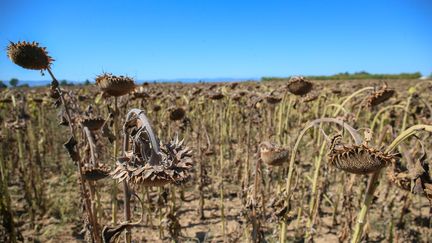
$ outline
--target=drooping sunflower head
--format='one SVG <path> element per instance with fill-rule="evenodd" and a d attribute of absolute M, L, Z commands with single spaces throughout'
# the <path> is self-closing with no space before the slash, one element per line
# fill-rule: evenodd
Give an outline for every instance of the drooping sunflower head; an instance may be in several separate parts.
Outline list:
<path fill-rule="evenodd" d="M 289 153 L 287 149 L 281 147 L 266 141 L 267 142 L 262 142 L 259 146 L 260 157 L 263 162 L 271 166 L 280 166 L 287 162 L 288 161 Z"/>
<path fill-rule="evenodd" d="M 224 95 L 220 92 L 216 91 L 212 91 L 207 93 L 207 97 L 212 100 L 220 100 L 224 98 Z"/>
<path fill-rule="evenodd" d="M 378 171 L 378 170 L 387 166 L 392 163 L 395 159 L 395 155 L 391 154 L 385 153 L 381 151 L 370 147 L 365 144 L 357 145 L 344 145 L 340 143 L 341 136 L 339 135 L 332 139 L 330 150 L 328 157 L 330 165 L 347 172 L 357 174 L 367 174 Z"/>
<path fill-rule="evenodd" d="M 170 120 L 175 121 L 180 120 L 184 118 L 186 113 L 185 109 L 184 109 L 181 107 L 171 107 L 167 110 L 169 110 L 169 114 Z"/>
<path fill-rule="evenodd" d="M 99 118 L 85 118 L 81 119 L 81 124 L 84 128 L 85 127 L 89 128 L 89 130 L 94 131 L 101 129 L 105 122 L 106 121 L 102 118 L 98 117 Z"/>
<path fill-rule="evenodd" d="M 44 70 L 48 69 L 54 60 L 50 56 L 49 57 L 45 47 L 40 47 L 38 42 L 28 42 L 24 41 L 15 43 L 11 42 L 10 43 L 7 48 L 7 54 L 10 60 L 16 64 L 24 68 L 34 70 Z"/>
<path fill-rule="evenodd" d="M 265 99 L 268 104 L 274 105 L 280 103 L 282 100 L 282 98 L 275 95 L 268 95 L 264 97 L 266 98 Z"/>
<path fill-rule="evenodd" d="M 109 73 L 104 73 L 96 77 L 96 83 L 102 91 L 106 94 L 110 96 L 114 96 L 116 97 L 125 95 L 135 90 L 135 84 L 133 79 L 126 76 L 115 76 Z"/>
<path fill-rule="evenodd" d="M 121 181 L 125 180 L 133 186 L 143 185 L 144 186 L 162 186 L 166 184 L 182 184 L 187 182 L 190 177 L 193 164 L 192 157 L 192 151 L 185 145 L 183 140 L 180 141 L 177 137 L 169 143 L 161 143 L 153 132 L 149 122 L 142 110 L 132 109 L 127 116 L 127 120 L 124 125 L 125 134 L 131 134 L 124 137 L 123 144 L 127 147 L 131 146 L 131 150 L 124 151 L 124 156 L 118 158 L 115 170 L 111 174 L 113 179 Z"/>
<path fill-rule="evenodd" d="M 91 181 L 95 181 L 103 179 L 109 176 L 110 168 L 107 166 L 103 164 L 99 164 L 95 165 L 91 164 L 85 164 L 87 165 L 83 166 L 83 171 L 82 169 L 84 179 Z"/>
<path fill-rule="evenodd" d="M 118 159 L 116 169 L 111 174 L 112 178 L 121 181 L 125 180 L 134 186 L 140 185 L 161 187 L 167 184 L 182 184 L 187 182 L 190 177 L 193 164 L 192 159 L 192 151 L 184 145 L 182 141 L 176 139 L 167 144 L 161 144 L 161 149 L 160 153 L 161 159 L 158 165 L 152 165 L 144 160 L 141 153 L 133 154 L 131 153 L 124 157 Z"/>
<path fill-rule="evenodd" d="M 366 101 L 367 101 L 368 108 L 369 107 L 374 107 L 388 100 L 395 94 L 395 90 L 390 88 L 388 88 L 387 84 L 384 84 L 380 89 L 375 91 L 368 96 Z"/>
<path fill-rule="evenodd" d="M 305 77 L 299 76 L 297 77 L 292 77 L 289 81 L 287 85 L 288 91 L 294 94 L 294 95 L 298 95 L 300 96 L 305 95 L 311 91 L 313 87 L 313 84 L 309 81 L 304 78 Z"/>

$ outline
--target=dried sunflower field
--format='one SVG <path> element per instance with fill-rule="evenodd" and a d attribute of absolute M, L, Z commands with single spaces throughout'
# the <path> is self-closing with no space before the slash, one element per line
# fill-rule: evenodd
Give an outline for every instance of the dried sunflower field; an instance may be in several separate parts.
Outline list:
<path fill-rule="evenodd" d="M 414 80 L 317 81 L 296 77 L 283 81 L 224 83 L 150 83 L 138 84 L 130 77 L 107 73 L 94 77 L 95 86 L 62 87 L 56 79 L 54 59 L 36 42 L 16 42 L 9 45 L 5 53 L 17 67 L 41 72 L 52 79 L 51 87 L 5 89 L 1 91 L 0 130 L 0 242 L 277 242 L 430 242 L 432 238 L 432 154 L 432 80 Z"/>

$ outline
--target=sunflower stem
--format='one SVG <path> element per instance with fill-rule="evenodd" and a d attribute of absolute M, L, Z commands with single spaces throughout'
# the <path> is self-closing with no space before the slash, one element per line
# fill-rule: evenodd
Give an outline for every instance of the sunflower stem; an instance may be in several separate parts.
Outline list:
<path fill-rule="evenodd" d="M 361 144 L 362 140 L 360 136 L 356 130 L 349 125 L 342 121 L 334 118 L 322 118 L 311 121 L 305 127 L 300 133 L 295 144 L 291 154 L 288 172 L 288 176 L 286 180 L 286 188 L 288 208 L 289 208 L 289 203 L 292 178 L 294 170 L 294 164 L 297 151 L 300 142 L 307 131 L 308 130 L 316 125 L 326 122 L 329 123 L 334 123 L 338 124 L 346 129 L 350 134 L 353 138 L 356 144 Z M 281 233 L 280 242 L 286 242 L 286 233 Z M 282 223 L 281 228 L 282 231 L 286 230 L 286 226 Z M 288 214 L 288 211 L 285 213 Z"/>
<path fill-rule="evenodd" d="M 86 209 L 88 219 L 93 228 L 92 232 L 93 238 L 96 242 L 102 242 L 100 235 L 99 227 L 95 221 L 93 217 L 91 206 L 91 202 L 89 198 L 88 191 L 86 187 L 86 182 L 83 176 L 82 167 L 82 163 L 79 151 L 79 147 L 77 147 L 78 161 L 78 170 L 80 178 L 81 192 L 84 198 L 85 209 Z M 64 95 L 62 91 L 59 86 L 59 83 L 50 69 L 51 68 L 47 68 L 47 70 L 53 80 L 53 84 L 60 97 L 61 102 L 66 112 L 68 123 L 72 138 L 76 139 L 76 133 L 74 128 L 73 123 L 72 117 L 67 103 L 64 98 Z"/>

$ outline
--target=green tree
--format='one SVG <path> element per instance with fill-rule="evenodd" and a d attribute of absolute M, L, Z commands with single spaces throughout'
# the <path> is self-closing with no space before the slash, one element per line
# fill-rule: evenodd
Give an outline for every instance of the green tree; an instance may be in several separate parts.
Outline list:
<path fill-rule="evenodd" d="M 60 83 L 60 85 L 65 86 L 69 85 L 68 84 L 67 80 L 61 80 Z"/>
<path fill-rule="evenodd" d="M 84 83 L 84 85 L 90 85 L 91 84 L 89 80 L 87 78 Z"/>
<path fill-rule="evenodd" d="M 19 80 L 15 78 L 12 78 L 9 82 L 9 84 L 13 87 L 17 87 L 17 86 L 19 82 Z"/>
<path fill-rule="evenodd" d="M 5 85 L 4 82 L 0 80 L 0 89 L 8 88 L 7 87 L 6 83 Z"/>

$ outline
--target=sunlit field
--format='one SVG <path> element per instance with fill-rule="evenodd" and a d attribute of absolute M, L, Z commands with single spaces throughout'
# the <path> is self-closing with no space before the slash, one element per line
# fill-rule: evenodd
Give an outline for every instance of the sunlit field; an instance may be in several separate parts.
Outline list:
<path fill-rule="evenodd" d="M 0 242 L 9 242 L 250 242 L 428 242 L 432 237 L 431 223 L 432 176 L 430 155 L 432 151 L 432 81 L 416 79 L 315 80 L 299 76 L 288 79 L 217 83 L 138 83 L 131 78 L 120 74 L 103 73 L 91 79 L 94 83 L 88 85 L 62 86 L 56 78 L 53 58 L 38 43 L 18 42 L 9 44 L 6 53 L 17 69 L 24 68 L 29 72 L 41 72 L 53 81 L 49 87 L 9 87 L 1 90 L 0 203 Z"/>

